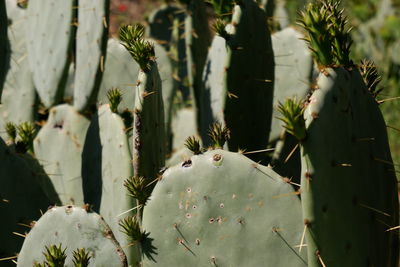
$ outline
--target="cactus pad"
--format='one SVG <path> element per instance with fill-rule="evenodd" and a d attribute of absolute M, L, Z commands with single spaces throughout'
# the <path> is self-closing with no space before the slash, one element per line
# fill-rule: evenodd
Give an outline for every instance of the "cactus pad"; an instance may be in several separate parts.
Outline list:
<path fill-rule="evenodd" d="M 106 56 L 109 22 L 108 16 L 109 10 L 109 0 L 94 1 L 92 0 L 79 0 L 78 22 L 79 24 L 76 39 L 76 70 L 74 88 L 74 106 L 77 110 L 82 111 L 96 99 L 101 81 L 102 76 L 104 69 L 105 56 Z"/>
<path fill-rule="evenodd" d="M 74 34 L 73 26 L 76 10 L 76 0 L 30 0 L 28 5 L 27 16 L 28 23 L 26 29 L 27 39 L 28 59 L 30 67 L 33 72 L 33 78 L 38 93 L 44 105 L 48 108 L 61 100 L 63 95 L 64 88 L 68 73 L 70 58 L 70 50 Z"/>
<path fill-rule="evenodd" d="M 64 206 L 62 207 L 54 207 L 50 209 L 36 222 L 26 238 L 23 246 L 18 258 L 18 262 L 17 266 L 31 266 L 36 262 L 41 262 L 45 259 L 42 253 L 43 249 L 52 245 L 61 245 L 61 247 L 66 248 L 67 257 L 65 263 L 66 266 L 72 266 L 74 250 L 84 248 L 91 256 L 88 267 L 95 266 L 127 266 L 126 257 L 109 227 L 101 217 L 95 213 L 90 213 L 81 208 L 72 206 Z"/>
<path fill-rule="evenodd" d="M 306 235 L 308 252 L 309 266 L 365 266 L 397 266 L 399 257 L 398 232 L 385 230 L 399 225 L 397 182 L 387 139 L 386 126 L 377 103 L 366 87 L 358 70 L 347 70 L 343 68 L 327 69 L 318 76 L 317 88 L 309 99 L 309 103 L 304 113 L 307 130 L 307 137 L 302 143 L 302 173 L 301 190 L 304 221 L 307 227 Z"/>
<path fill-rule="evenodd" d="M 40 212 L 46 210 L 48 206 L 58 203 L 59 201 L 51 184 L 49 179 L 31 156 L 26 154 L 17 154 L 0 139 L 0 211 L 3 215 L 0 224 L 1 229 L 0 242 L 0 258 L 10 257 L 19 251 L 23 242 L 23 238 L 12 233 L 18 233 L 23 234 L 28 228 L 22 225 L 28 225 L 34 220 L 40 218 Z"/>
<path fill-rule="evenodd" d="M 83 199 L 81 169 L 82 161 L 81 156 L 86 133 L 89 126 L 89 121 L 81 115 L 71 106 L 65 104 L 54 107 L 50 111 L 49 118 L 45 126 L 39 132 L 34 141 L 34 150 L 36 156 L 48 175 L 49 175 L 55 188 L 58 193 L 63 204 L 74 204 L 83 205 Z"/>
<path fill-rule="evenodd" d="M 260 165 L 239 154 L 215 149 L 202 155 L 195 156 L 181 164 L 167 169 L 156 186 L 144 210 L 143 221 L 143 230 L 148 233 L 148 240 L 143 243 L 144 266 L 156 266 L 158 262 L 168 266 L 264 266 L 266 262 L 271 266 L 306 266 L 303 254 L 299 254 L 294 246 L 299 245 L 304 227 L 302 223 L 300 201 L 291 186 L 269 168 Z M 147 248 L 153 247 L 153 252 Z"/>

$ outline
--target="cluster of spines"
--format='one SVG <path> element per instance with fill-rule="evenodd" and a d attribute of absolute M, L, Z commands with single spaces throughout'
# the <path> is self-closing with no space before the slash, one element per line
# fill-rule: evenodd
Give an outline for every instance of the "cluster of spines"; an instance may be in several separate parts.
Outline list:
<path fill-rule="evenodd" d="M 121 44 L 126 48 L 133 58 L 139 65 L 144 72 L 148 72 L 150 69 L 150 62 L 155 60 L 155 54 L 154 45 L 150 42 L 143 39 L 144 35 L 144 26 L 138 23 L 134 25 L 125 25 L 120 28 L 119 36 L 121 40 Z"/>
<path fill-rule="evenodd" d="M 35 267 L 64 267 L 67 256 L 66 252 L 66 248 L 63 249 L 61 244 L 57 245 L 59 246 L 54 245 L 46 246 L 43 254 L 46 260 L 42 263 L 35 262 L 33 265 Z M 89 254 L 84 248 L 80 248 L 73 251 L 73 261 L 74 267 L 88 267 L 91 256 Z"/>
<path fill-rule="evenodd" d="M 341 1 L 327 0 L 318 0 L 314 3 L 309 3 L 305 10 L 300 12 L 300 17 L 298 24 L 309 34 L 305 39 L 308 43 L 311 51 L 320 68 L 327 67 L 338 66 L 351 67 L 353 64 L 350 58 L 350 50 L 352 42 L 350 34 L 351 29 L 347 29 L 346 26 L 348 21 L 344 14 L 344 10 L 340 8 Z"/>

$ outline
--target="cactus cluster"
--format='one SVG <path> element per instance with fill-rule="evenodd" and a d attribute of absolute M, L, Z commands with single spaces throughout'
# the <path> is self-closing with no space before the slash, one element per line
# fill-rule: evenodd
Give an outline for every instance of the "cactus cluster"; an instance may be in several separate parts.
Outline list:
<path fill-rule="evenodd" d="M 349 4 L 333 0 L 300 1 L 212 0 L 167 1 L 150 15 L 147 25 L 139 23 L 121 26 L 118 37 L 108 38 L 110 19 L 110 0 L 39 0 L 21 1 L 8 0 L 0 3 L 0 40 L 0 211 L 7 215 L 0 221 L 0 263 L 6 266 L 98 266 L 302 266 L 316 267 L 337 266 L 374 266 L 397 267 L 399 263 L 399 204 L 395 165 L 391 156 L 385 122 L 380 110 L 383 92 L 380 67 L 367 58 L 358 64 L 352 53 L 354 32 L 348 24 L 351 14 L 342 9 Z M 287 26 L 294 22 L 293 14 L 301 5 L 297 25 Z"/>

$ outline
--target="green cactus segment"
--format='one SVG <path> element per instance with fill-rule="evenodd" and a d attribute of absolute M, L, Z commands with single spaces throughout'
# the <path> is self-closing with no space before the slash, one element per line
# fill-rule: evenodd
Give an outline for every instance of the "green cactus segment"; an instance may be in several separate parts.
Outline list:
<path fill-rule="evenodd" d="M 302 38 L 305 38 L 300 32 L 293 28 L 289 27 L 272 35 L 272 41 L 275 59 L 275 73 L 274 96 L 274 106 L 272 118 L 271 129 L 269 139 L 270 143 L 278 140 L 283 128 L 283 122 L 277 118 L 281 116 L 280 115 L 277 109 L 279 101 L 283 103 L 287 98 L 295 97 L 298 99 L 305 99 L 308 92 L 309 92 L 313 71 L 313 60 L 305 42 Z"/>
<path fill-rule="evenodd" d="M 317 89 L 309 99 L 309 103 L 304 113 L 307 130 L 307 137 L 302 143 L 302 172 L 301 191 L 304 221 L 307 227 L 306 235 L 309 266 L 363 266 L 367 263 L 372 266 L 398 266 L 399 248 L 398 231 L 385 231 L 399 225 L 397 183 L 387 138 L 386 127 L 377 103 L 368 91 L 360 74 L 357 70 L 348 71 L 343 68 L 327 69 L 318 78 Z"/>
<path fill-rule="evenodd" d="M 127 109 L 131 110 L 134 102 L 135 94 L 135 87 L 137 80 L 136 78 L 139 72 L 139 66 L 131 57 L 128 51 L 121 45 L 117 39 L 109 39 L 107 47 L 107 58 L 106 56 L 104 71 L 98 97 L 98 102 L 104 104 L 108 103 L 107 94 L 108 90 L 115 88 L 119 88 L 122 92 L 122 100 L 118 109 L 120 112 Z"/>
<path fill-rule="evenodd" d="M 271 266 L 307 266 L 305 258 L 305 249 L 300 254 L 295 246 L 300 244 L 304 226 L 302 222 L 300 202 L 291 186 L 269 168 L 260 165 L 239 154 L 220 150 L 215 150 L 191 158 L 180 165 L 169 168 L 157 184 L 144 210 L 143 227 L 149 238 L 143 242 L 144 266 L 155 266 L 160 263 L 167 266 L 179 266 L 183 261 L 188 266 L 263 266 L 267 263 Z"/>
<path fill-rule="evenodd" d="M 89 121 L 81 115 L 71 106 L 64 104 L 55 107 L 50 110 L 49 118 L 45 126 L 39 132 L 34 141 L 34 148 L 35 154 L 39 161 L 50 178 L 60 197 L 63 204 L 75 204 L 80 205 L 84 204 L 83 199 L 81 169 L 82 161 L 81 156 L 86 133 L 89 126 Z"/>
<path fill-rule="evenodd" d="M 134 117 L 133 140 L 133 158 L 134 174 L 138 177 L 142 176 L 148 179 L 155 179 L 160 169 L 164 167 L 165 159 L 165 131 L 164 114 L 163 99 L 161 87 L 161 81 L 156 62 L 151 60 L 148 64 L 150 68 L 148 72 L 140 71 L 138 78 L 138 84 L 136 88 L 135 101 L 133 116 Z"/>
<path fill-rule="evenodd" d="M 240 5 L 236 5 L 233 13 L 232 22 L 227 28 L 228 32 L 231 36 L 227 44 L 228 46 L 227 57 L 224 74 L 224 86 L 222 100 L 222 107 L 218 108 L 224 113 L 224 122 L 231 132 L 231 137 L 228 143 L 229 150 L 236 151 L 239 149 L 245 149 L 249 151 L 261 149 L 267 147 L 268 138 L 271 124 L 274 80 L 274 59 L 270 35 L 266 26 L 266 16 L 264 11 L 253 1 L 249 0 L 244 0 Z M 265 155 L 257 154 L 252 159 L 260 159 Z"/>
<path fill-rule="evenodd" d="M 3 258 L 12 256 L 20 250 L 24 239 L 12 233 L 23 233 L 29 229 L 21 224 L 29 225 L 31 221 L 38 219 L 40 216 L 40 211 L 46 210 L 48 206 L 59 202 L 57 195 L 51 185 L 49 178 L 45 175 L 43 169 L 40 168 L 35 160 L 27 154 L 17 154 L 0 139 L 0 211 L 3 215 L 0 224 L 2 231 L 0 238 L 0 257 Z M 46 187 L 46 183 L 51 186 Z M 52 198 L 48 197 L 52 194 Z"/>
<path fill-rule="evenodd" d="M 187 14 L 185 20 L 185 31 L 186 59 L 188 75 L 188 80 L 190 91 L 192 95 L 195 107 L 199 107 L 200 103 L 202 83 L 202 74 L 207 57 L 208 49 L 212 41 L 209 26 L 205 3 L 204 1 L 190 1 L 187 6 Z M 202 114 L 198 108 L 197 119 L 200 122 Z"/>
<path fill-rule="evenodd" d="M 172 61 L 164 47 L 156 43 L 154 45 L 156 58 L 159 72 L 160 78 L 162 82 L 162 93 L 164 110 L 165 118 L 165 124 L 166 136 L 171 136 L 172 111 L 174 99 L 176 95 L 177 84 L 173 76 L 174 76 L 173 62 Z"/>
<path fill-rule="evenodd" d="M 119 88 L 122 93 L 122 100 L 117 110 L 122 111 L 127 109 L 132 110 L 132 106 L 134 105 L 135 93 L 135 88 L 139 71 L 139 66 L 130 56 L 128 51 L 115 39 L 109 39 L 108 51 L 102 83 L 98 98 L 101 103 L 108 103 L 107 94 L 108 90 L 115 88 Z M 162 45 L 155 43 L 154 45 L 155 55 L 157 59 L 157 63 L 159 68 L 159 73 L 162 83 L 164 110 L 166 127 L 170 127 L 172 118 L 172 104 L 174 95 L 175 95 L 177 86 L 173 77 L 173 69 L 171 60 Z"/>
<path fill-rule="evenodd" d="M 109 0 L 94 1 L 92 0 L 79 0 L 78 23 L 79 23 L 76 40 L 76 70 L 74 88 L 74 106 L 80 111 L 84 110 L 87 106 L 93 103 L 97 96 L 103 72 L 107 47 L 109 16 Z"/>
<path fill-rule="evenodd" d="M 128 138 L 125 132 L 125 127 L 121 117 L 111 111 L 109 105 L 102 105 L 94 116 L 87 134 L 82 158 L 83 162 L 82 168 L 83 188 L 85 196 L 85 203 L 93 204 L 93 209 L 101 214 L 114 233 L 116 238 L 125 250 L 129 260 L 137 260 L 137 256 L 133 259 L 129 252 L 134 251 L 131 246 L 127 243 L 126 237 L 120 231 L 119 220 L 129 215 L 133 215 L 133 211 L 124 213 L 131 209 L 135 204 L 134 200 L 128 196 L 123 185 L 125 180 L 132 176 L 133 172 L 130 152 Z"/>
<path fill-rule="evenodd" d="M 208 136 L 208 130 L 213 121 L 224 121 L 223 106 L 225 90 L 225 81 L 224 77 L 226 62 L 228 59 L 228 53 L 226 47 L 226 40 L 220 36 L 215 36 L 210 47 L 207 60 L 205 66 L 203 76 L 203 85 L 204 87 L 202 96 L 201 107 L 203 113 L 201 118 L 200 129 L 203 143 L 207 146 L 211 144 L 211 141 Z"/>
<path fill-rule="evenodd" d="M 7 34 L 7 29 L 8 21 L 7 17 L 6 4 L 3 0 L 0 4 L 0 100 L 1 98 L 1 94 L 2 92 L 5 79 L 9 67 L 10 61 L 10 51 L 8 39 Z"/>
<path fill-rule="evenodd" d="M 75 0 L 30 0 L 27 11 L 27 25 L 26 29 L 27 39 L 28 61 L 33 74 L 34 84 L 42 102 L 48 108 L 62 100 L 65 84 L 68 74 L 70 58 L 70 50 L 74 35 L 74 31 L 72 25 L 75 18 L 77 5 Z"/>
<path fill-rule="evenodd" d="M 3 130 L 7 122 L 12 122 L 18 124 L 27 121 L 34 121 L 34 115 L 36 95 L 31 72 L 26 56 L 27 52 L 26 45 L 25 28 L 27 27 L 26 23 L 26 11 L 17 6 L 17 2 L 13 0 L 7 0 L 6 3 L 8 19 L 9 19 L 8 34 L 11 53 L 10 67 L 8 70 L 6 77 L 1 98 L 0 111 L 0 135 L 4 138 L 6 138 L 5 134 Z"/>
<path fill-rule="evenodd" d="M 73 266 L 74 256 L 73 252 L 78 249 L 84 249 L 88 252 L 90 257 L 89 266 L 127 266 L 126 256 L 116 240 L 110 228 L 98 214 L 94 213 L 89 213 L 84 209 L 72 206 L 65 206 L 63 207 L 54 207 L 48 210 L 35 224 L 27 236 L 18 257 L 18 262 L 17 266 L 31 266 L 36 262 L 43 262 L 45 259 L 43 254 L 43 250 L 51 245 L 58 244 L 64 249 L 67 256 L 65 262 L 65 266 Z"/>
<path fill-rule="evenodd" d="M 172 149 L 173 153 L 180 150 L 185 147 L 185 140 L 190 136 L 198 136 L 197 131 L 196 116 L 195 112 L 193 108 L 183 108 L 178 110 L 177 110 L 173 117 L 172 121 L 172 125 L 171 127 L 173 131 L 172 134 L 172 141 L 173 147 Z"/>

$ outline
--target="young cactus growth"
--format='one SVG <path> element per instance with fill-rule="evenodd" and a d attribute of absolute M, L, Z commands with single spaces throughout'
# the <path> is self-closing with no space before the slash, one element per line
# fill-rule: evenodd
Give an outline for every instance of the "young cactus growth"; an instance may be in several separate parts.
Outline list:
<path fill-rule="evenodd" d="M 129 195 L 134 198 L 137 199 L 139 205 L 141 206 L 137 208 L 139 209 L 145 205 L 151 193 L 151 191 L 148 185 L 147 180 L 142 177 L 133 176 L 126 180 L 125 179 L 124 185 L 128 191 Z"/>
<path fill-rule="evenodd" d="M 17 126 L 17 132 L 20 139 L 21 140 L 17 142 L 17 147 L 19 152 L 23 153 L 28 152 L 33 153 L 33 141 L 36 134 L 36 130 L 33 124 L 29 122 L 24 122 Z"/>
<path fill-rule="evenodd" d="M 378 72 L 377 67 L 373 61 L 366 59 L 364 59 L 359 66 L 359 69 L 365 83 L 369 92 L 370 92 L 375 99 L 376 99 L 379 94 L 383 89 L 384 88 L 377 88 L 382 79 Z"/>
<path fill-rule="evenodd" d="M 187 138 L 185 142 L 185 147 L 191 151 L 192 151 L 194 155 L 198 155 L 202 153 L 201 150 L 200 143 L 198 139 L 194 136 L 191 136 Z"/>
<path fill-rule="evenodd" d="M 314 3 L 309 3 L 305 10 L 300 12 L 300 17 L 298 24 L 308 32 L 308 37 L 304 38 L 309 43 L 309 47 L 313 54 L 315 59 L 320 67 L 327 67 L 336 65 L 348 67 L 353 66 L 349 56 L 352 42 L 350 35 L 350 30 L 346 29 L 347 20 L 343 13 L 345 12 L 340 7 L 341 1 L 327 0 L 319 0 Z"/>
<path fill-rule="evenodd" d="M 17 127 L 14 123 L 10 122 L 7 122 L 5 126 L 5 130 L 9 139 L 12 143 L 15 143 L 17 135 Z"/>
<path fill-rule="evenodd" d="M 113 113 L 118 113 L 118 107 L 122 100 L 122 93 L 120 89 L 116 88 L 111 88 L 107 93 L 107 97 L 109 101 L 110 105 L 110 108 Z"/>
<path fill-rule="evenodd" d="M 122 42 L 122 43 L 129 52 L 133 58 L 139 65 L 144 72 L 148 72 L 150 69 L 150 61 L 154 60 L 155 56 L 154 46 L 151 42 L 143 40 L 144 30 L 144 26 L 140 24 L 133 25 L 125 25 L 121 27 L 120 31 L 119 36 Z"/>
<path fill-rule="evenodd" d="M 209 136 L 211 137 L 212 141 L 212 147 L 216 149 L 219 148 L 223 148 L 223 147 L 227 140 L 229 140 L 230 136 L 230 132 L 228 128 L 224 126 L 223 128 L 222 124 L 217 122 L 212 125 L 209 130 Z"/>
<path fill-rule="evenodd" d="M 284 103 L 279 102 L 278 107 L 278 111 L 281 113 L 282 117 L 277 118 L 285 123 L 283 126 L 289 134 L 293 135 L 300 141 L 306 139 L 306 132 L 305 121 L 303 117 L 304 107 L 302 101 L 295 98 L 293 99 L 288 98 Z"/>
<path fill-rule="evenodd" d="M 226 21 L 223 20 L 218 18 L 214 23 L 213 26 L 213 28 L 217 35 L 221 36 L 222 37 L 226 40 L 228 40 L 230 36 L 226 29 L 225 29 L 227 25 Z"/>
<path fill-rule="evenodd" d="M 236 1 L 232 0 L 211 0 L 211 3 L 213 7 L 215 14 L 220 18 L 226 20 L 224 21 L 229 21 L 230 16 L 228 15 L 232 15 L 232 10 L 234 5 Z"/>
<path fill-rule="evenodd" d="M 65 252 L 67 248 L 62 249 L 61 244 L 59 244 L 59 246 L 54 245 L 46 246 L 45 248 L 45 252 L 43 252 L 43 254 L 46 260 L 45 264 L 49 267 L 64 267 L 64 264 L 67 256 Z"/>
<path fill-rule="evenodd" d="M 134 243 L 139 242 L 137 243 L 141 243 L 144 239 L 146 237 L 146 233 L 141 230 L 140 222 L 138 218 L 135 216 L 131 216 L 124 218 L 120 223 L 121 231 L 125 234 L 126 234 L 130 241 Z"/>
<path fill-rule="evenodd" d="M 75 267 L 88 267 L 89 265 L 90 260 L 91 256 L 90 257 L 89 252 L 86 251 L 85 248 L 79 248 L 73 251 L 73 263 Z"/>

